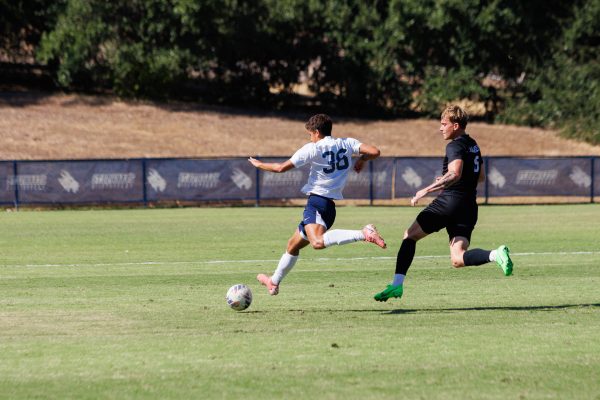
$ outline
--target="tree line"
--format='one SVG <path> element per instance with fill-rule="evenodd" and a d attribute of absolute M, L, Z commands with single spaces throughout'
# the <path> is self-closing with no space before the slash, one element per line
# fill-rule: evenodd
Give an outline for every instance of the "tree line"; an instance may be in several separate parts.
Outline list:
<path fill-rule="evenodd" d="M 562 134 L 600 144 L 600 2 L 596 0 L 353 0 L 93 0 L 42 0 L 14 1 L 0 0 L 0 47 L 9 65 L 24 51 L 47 70 L 56 86 L 67 90 L 111 92 L 123 97 L 188 100 L 233 105 L 265 106 L 279 109 L 314 106 L 360 116 L 438 116 L 441 106 L 456 100 L 470 104 L 478 118 L 491 121 L 562 129 Z"/>

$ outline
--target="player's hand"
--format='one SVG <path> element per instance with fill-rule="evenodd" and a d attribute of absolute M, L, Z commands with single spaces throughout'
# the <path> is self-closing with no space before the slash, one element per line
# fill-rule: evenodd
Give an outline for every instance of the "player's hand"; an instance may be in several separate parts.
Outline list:
<path fill-rule="evenodd" d="M 417 205 L 419 200 L 424 197 L 427 193 L 425 190 L 419 190 L 411 200 L 411 206 L 415 206 Z"/>
<path fill-rule="evenodd" d="M 249 157 L 248 160 L 253 166 L 259 168 L 259 166 L 261 163 L 262 162 L 252 157 Z"/>
<path fill-rule="evenodd" d="M 360 173 L 364 167 L 364 165 L 365 161 L 361 158 L 359 157 L 354 164 L 354 170 L 358 173 Z"/>

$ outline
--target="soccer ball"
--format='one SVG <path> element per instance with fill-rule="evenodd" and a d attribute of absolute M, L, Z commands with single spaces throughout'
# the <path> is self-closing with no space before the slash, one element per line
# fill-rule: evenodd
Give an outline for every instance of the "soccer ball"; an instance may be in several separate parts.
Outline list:
<path fill-rule="evenodd" d="M 250 289 L 247 285 L 241 284 L 236 284 L 229 288 L 227 292 L 226 297 L 227 303 L 232 310 L 241 311 L 247 309 L 251 305 L 252 299 L 252 293 Z"/>

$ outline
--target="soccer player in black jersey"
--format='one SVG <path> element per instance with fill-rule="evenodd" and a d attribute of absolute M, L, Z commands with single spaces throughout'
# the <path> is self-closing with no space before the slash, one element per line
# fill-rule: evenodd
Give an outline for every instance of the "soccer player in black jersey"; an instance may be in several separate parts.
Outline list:
<path fill-rule="evenodd" d="M 411 205 L 415 206 L 419 200 L 432 192 L 441 191 L 437 198 L 418 214 L 417 218 L 405 232 L 403 241 L 397 256 L 396 268 L 393 282 L 373 297 L 378 301 L 385 301 L 393 297 L 400 298 L 403 293 L 403 284 L 405 276 L 413 260 L 417 241 L 445 227 L 448 234 L 452 265 L 456 268 L 484 264 L 494 260 L 507 276 L 512 274 L 513 263 L 510 258 L 508 246 L 503 245 L 495 250 L 490 251 L 479 249 L 468 250 L 472 233 L 478 218 L 478 206 L 476 200 L 476 190 L 478 183 L 485 180 L 484 166 L 480 150 L 475 140 L 466 133 L 468 114 L 458 106 L 449 106 L 442 112 L 440 130 L 444 139 L 449 141 L 443 163 L 443 174 L 430 185 L 418 191 L 411 200 Z"/>

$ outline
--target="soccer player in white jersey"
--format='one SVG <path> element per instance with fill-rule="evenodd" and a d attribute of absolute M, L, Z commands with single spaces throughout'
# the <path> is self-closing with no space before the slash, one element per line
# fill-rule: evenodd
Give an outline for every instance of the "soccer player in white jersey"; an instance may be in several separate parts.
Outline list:
<path fill-rule="evenodd" d="M 379 157 L 380 151 L 374 146 L 363 143 L 353 138 L 335 138 L 331 137 L 332 123 L 330 117 L 324 114 L 318 114 L 311 117 L 305 126 L 311 141 L 295 152 L 291 158 L 281 163 L 266 163 L 250 157 L 249 162 L 257 168 L 268 172 L 281 173 L 310 163 L 310 171 L 308 181 L 301 190 L 309 196 L 303 215 L 303 220 L 289 240 L 286 251 L 282 256 L 273 275 L 258 274 L 257 280 L 266 287 L 271 295 L 278 295 L 280 283 L 294 266 L 299 256 L 300 250 L 310 244 L 313 248 L 318 250 L 334 245 L 342 245 L 359 241 L 371 242 L 382 248 L 386 248 L 385 242 L 373 224 L 369 224 L 358 230 L 329 230 L 335 221 L 336 211 L 334 200 L 343 199 L 342 193 L 352 164 L 352 155 L 360 155 L 356 160 L 353 168 L 357 173 L 362 170 L 366 161 Z"/>

